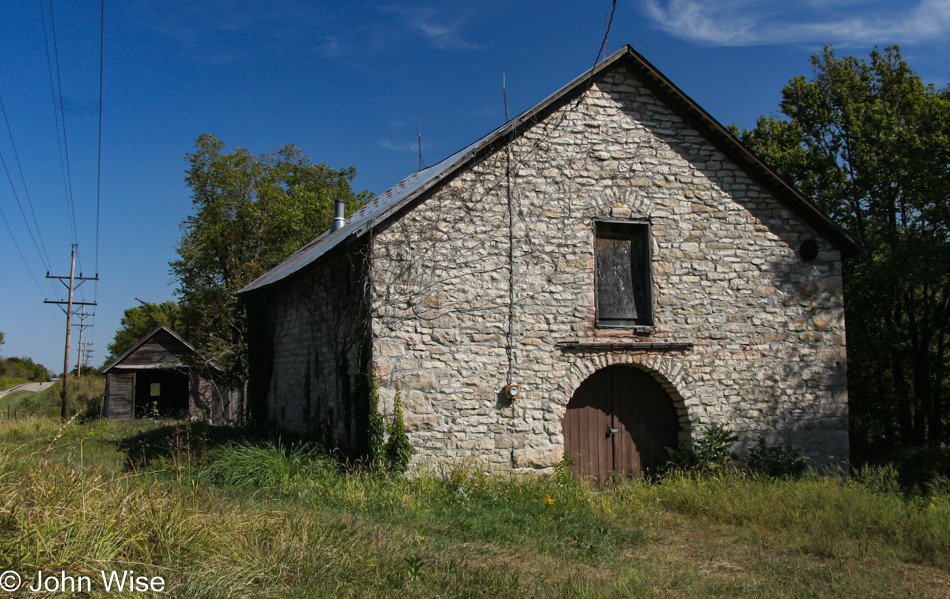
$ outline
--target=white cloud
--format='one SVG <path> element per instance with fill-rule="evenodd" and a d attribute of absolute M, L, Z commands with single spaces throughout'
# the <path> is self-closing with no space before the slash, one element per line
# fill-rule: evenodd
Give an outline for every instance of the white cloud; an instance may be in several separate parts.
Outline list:
<path fill-rule="evenodd" d="M 333 36 L 325 36 L 322 44 L 320 44 L 317 50 L 322 57 L 327 58 L 332 58 L 341 56 L 344 52 L 342 47 L 337 38 Z"/>
<path fill-rule="evenodd" d="M 465 18 L 457 18 L 451 22 L 443 21 L 435 9 L 420 7 L 385 6 L 380 9 L 398 16 L 404 25 L 419 34 L 430 44 L 440 50 L 475 50 L 483 48 L 484 46 L 465 39 L 462 33 Z"/>
<path fill-rule="evenodd" d="M 942 41 L 950 36 L 950 0 L 924 0 L 914 3 L 873 0 L 825 0 L 820 3 L 811 0 L 801 4 L 763 0 L 723 0 L 716 2 L 704 0 L 643 0 L 643 11 L 660 28 L 679 37 L 710 45 L 725 46 L 740 46 L 795 42 L 830 42 L 840 44 L 863 44 L 914 43 L 935 40 Z"/>
<path fill-rule="evenodd" d="M 287 51 L 286 37 L 303 37 L 303 32 L 314 29 L 314 23 L 318 22 L 320 13 L 307 7 L 303 0 L 274 0 L 264 3 L 252 3 L 241 0 L 215 0 L 186 6 L 153 0 L 138 0 L 122 5 L 119 9 L 129 20 L 150 31 L 167 38 L 177 45 L 185 59 L 204 64 L 221 64 L 257 59 L 262 55 L 272 55 Z M 332 48 L 320 47 L 321 52 L 332 51 Z"/>
<path fill-rule="evenodd" d="M 400 152 L 418 152 L 418 141 L 401 143 L 394 143 L 388 140 L 382 140 L 378 143 L 382 148 L 393 151 Z"/>

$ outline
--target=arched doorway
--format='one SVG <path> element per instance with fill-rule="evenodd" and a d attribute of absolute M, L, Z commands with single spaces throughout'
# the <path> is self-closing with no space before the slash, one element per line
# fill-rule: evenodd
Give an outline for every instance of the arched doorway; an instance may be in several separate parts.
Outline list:
<path fill-rule="evenodd" d="M 593 477 L 604 481 L 614 473 L 627 476 L 642 472 L 654 472 L 667 458 L 666 447 L 678 448 L 679 418 L 671 397 L 656 380 L 647 373 L 631 366 L 613 365 L 595 372 L 578 387 L 568 405 L 563 424 L 565 453 L 573 459 L 572 472 L 582 478 Z"/>

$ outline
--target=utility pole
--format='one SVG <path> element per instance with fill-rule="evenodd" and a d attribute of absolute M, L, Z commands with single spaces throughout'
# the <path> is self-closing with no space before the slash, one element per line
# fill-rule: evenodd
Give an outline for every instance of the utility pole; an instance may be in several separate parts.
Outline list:
<path fill-rule="evenodd" d="M 88 365 L 92 355 L 93 355 L 95 350 L 91 349 L 92 343 L 87 340 L 85 343 L 85 346 L 83 354 L 84 358 L 83 359 L 83 368 L 88 369 Z"/>
<path fill-rule="evenodd" d="M 84 364 L 84 353 L 88 348 L 84 346 L 83 337 L 84 330 L 94 325 L 90 324 L 85 324 L 85 320 L 87 317 L 94 316 L 94 314 L 87 314 L 85 311 L 85 305 L 83 305 L 77 315 L 81 321 L 77 324 L 71 326 L 79 328 L 79 338 L 77 364 L 77 377 L 81 378 L 81 371 Z"/>
<path fill-rule="evenodd" d="M 77 244 L 72 244 L 71 255 L 71 267 L 69 276 L 52 276 L 47 272 L 47 279 L 58 279 L 68 288 L 68 301 L 58 301 L 44 300 L 44 303 L 57 304 L 62 308 L 63 303 L 67 306 L 64 310 L 67 316 L 66 327 L 66 335 L 64 359 L 63 386 L 61 409 L 61 418 L 66 421 L 68 402 L 69 356 L 71 332 L 71 320 L 74 305 L 84 306 L 89 305 L 98 305 L 94 302 L 73 302 L 73 292 L 87 280 L 98 280 L 98 276 L 94 277 L 83 277 L 81 272 L 79 277 L 75 277 L 75 269 Z M 68 284 L 63 280 L 68 280 Z"/>

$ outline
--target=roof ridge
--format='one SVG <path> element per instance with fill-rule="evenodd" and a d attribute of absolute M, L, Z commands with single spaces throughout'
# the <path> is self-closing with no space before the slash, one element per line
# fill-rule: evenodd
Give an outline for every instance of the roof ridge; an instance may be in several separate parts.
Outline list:
<path fill-rule="evenodd" d="M 585 92 L 599 76 L 621 64 L 656 94 L 708 140 L 732 158 L 738 167 L 773 191 L 777 197 L 836 246 L 845 256 L 863 253 L 863 249 L 848 233 L 742 143 L 630 45 L 624 46 L 524 112 L 435 164 L 410 174 L 382 194 L 373 198 L 349 216 L 345 225 L 336 231 L 323 233 L 239 291 L 244 293 L 265 287 L 289 276 L 308 266 L 351 237 L 360 237 L 391 217 L 407 204 L 454 177 L 460 169 L 485 152 L 492 151 L 497 143 L 506 144 L 529 128 L 535 117 L 557 109 Z"/>

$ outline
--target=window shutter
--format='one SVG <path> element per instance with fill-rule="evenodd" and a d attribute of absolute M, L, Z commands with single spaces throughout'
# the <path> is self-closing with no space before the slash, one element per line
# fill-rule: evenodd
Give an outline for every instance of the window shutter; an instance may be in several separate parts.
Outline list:
<path fill-rule="evenodd" d="M 597 222 L 595 226 L 596 314 L 598 326 L 652 326 L 652 290 L 650 254 L 649 224 L 638 222 L 623 223 L 609 222 Z"/>

